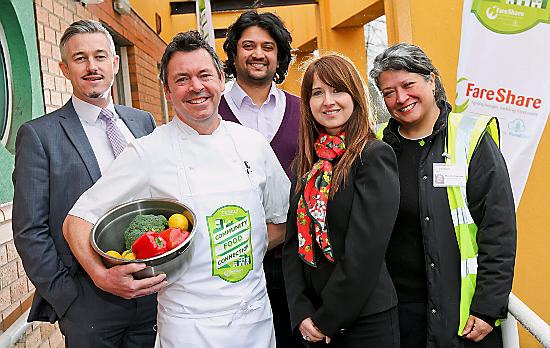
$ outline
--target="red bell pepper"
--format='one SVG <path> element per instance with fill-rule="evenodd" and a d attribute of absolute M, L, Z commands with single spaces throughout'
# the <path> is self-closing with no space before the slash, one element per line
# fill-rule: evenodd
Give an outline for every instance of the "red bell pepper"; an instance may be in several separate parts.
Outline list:
<path fill-rule="evenodd" d="M 182 243 L 189 237 L 190 233 L 179 228 L 169 228 L 160 232 L 160 236 L 167 242 L 167 246 L 168 250 L 172 250 Z"/>
<path fill-rule="evenodd" d="M 134 241 L 132 245 L 132 251 L 137 259 L 145 259 L 153 257 L 164 253 L 168 251 L 167 244 L 165 240 L 161 237 L 159 233 L 151 231 L 147 232 Z"/>

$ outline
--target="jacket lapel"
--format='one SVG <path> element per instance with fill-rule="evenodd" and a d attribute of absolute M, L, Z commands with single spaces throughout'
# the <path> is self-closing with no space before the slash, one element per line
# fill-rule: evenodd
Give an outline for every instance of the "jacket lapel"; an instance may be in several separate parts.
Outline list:
<path fill-rule="evenodd" d="M 131 112 L 128 112 L 128 109 L 122 108 L 115 104 L 115 109 L 117 113 L 123 121 L 134 136 L 135 138 L 139 138 L 146 135 L 144 128 L 134 117 Z"/>
<path fill-rule="evenodd" d="M 100 169 L 96 158 L 85 132 L 70 99 L 60 110 L 60 123 L 67 135 L 70 141 L 76 149 L 85 165 L 93 182 L 95 183 L 101 175 Z"/>

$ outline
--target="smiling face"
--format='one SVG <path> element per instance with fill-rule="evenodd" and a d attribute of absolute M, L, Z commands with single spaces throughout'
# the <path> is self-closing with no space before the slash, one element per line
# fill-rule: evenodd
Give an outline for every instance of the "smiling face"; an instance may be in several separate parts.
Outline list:
<path fill-rule="evenodd" d="M 235 68 L 237 72 L 237 79 L 238 83 L 266 84 L 272 81 L 278 65 L 278 60 L 277 56 L 278 52 L 276 42 L 267 31 L 257 26 L 251 26 L 244 30 L 237 44 L 237 49 L 235 59 Z"/>
<path fill-rule="evenodd" d="M 325 128 L 326 133 L 333 135 L 337 134 L 348 121 L 354 109 L 354 105 L 353 100 L 350 94 L 344 91 L 340 91 L 325 83 L 315 74 L 313 78 L 312 89 L 309 104 L 312 115 L 316 122 Z"/>
<path fill-rule="evenodd" d="M 100 107 L 105 107 L 109 103 L 110 97 L 110 91 L 115 75 L 118 71 L 119 65 L 119 57 L 112 54 L 110 47 L 109 41 L 103 33 L 83 33 L 72 36 L 65 45 L 63 61 L 59 63 L 60 68 L 65 77 L 70 80 L 73 88 L 73 94 L 80 99 L 87 102 Z"/>
<path fill-rule="evenodd" d="M 201 134 L 211 134 L 216 128 L 218 124 L 218 108 L 221 96 L 224 89 L 224 82 L 223 74 L 220 79 L 210 54 L 203 48 L 188 52 L 179 51 L 174 53 L 169 60 L 167 67 L 167 81 L 168 85 L 164 87 L 166 99 L 171 102 L 178 118 Z"/>
<path fill-rule="evenodd" d="M 439 109 L 437 106 L 434 95 L 435 84 L 434 81 L 435 77 L 433 72 L 428 81 L 421 75 L 403 70 L 388 70 L 381 73 L 379 79 L 379 83 L 386 106 L 391 115 L 405 128 L 424 128 L 425 131 L 432 131 L 428 128 L 433 125 L 433 123 L 439 114 Z"/>

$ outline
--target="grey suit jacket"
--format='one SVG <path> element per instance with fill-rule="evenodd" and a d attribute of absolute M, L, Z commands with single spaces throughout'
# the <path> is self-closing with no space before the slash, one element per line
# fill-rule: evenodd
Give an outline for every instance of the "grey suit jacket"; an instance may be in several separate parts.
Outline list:
<path fill-rule="evenodd" d="M 15 168 L 12 177 L 14 185 L 13 216 L 13 231 L 15 245 L 22 260 L 25 271 L 36 289 L 28 321 L 48 321 L 52 323 L 62 316 L 77 296 L 77 288 L 73 277 L 79 266 L 62 234 L 62 225 L 67 214 L 81 194 L 94 184 L 101 175 L 97 161 L 88 139 L 71 101 L 61 108 L 51 113 L 23 124 L 18 131 L 16 142 Z M 156 126 L 150 113 L 122 106 L 115 106 L 116 111 L 136 138 L 149 134 Z"/>

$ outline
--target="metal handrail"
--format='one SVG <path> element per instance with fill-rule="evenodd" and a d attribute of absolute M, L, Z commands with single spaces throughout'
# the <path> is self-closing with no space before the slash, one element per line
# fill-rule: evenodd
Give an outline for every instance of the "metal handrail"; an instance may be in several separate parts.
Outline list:
<path fill-rule="evenodd" d="M 16 344 L 26 331 L 32 324 L 27 322 L 27 318 L 31 309 L 28 309 L 4 332 L 0 336 L 0 348 L 9 348 Z"/>
<path fill-rule="evenodd" d="M 550 326 L 526 305 L 516 296 L 512 292 L 509 297 L 508 311 L 510 315 L 517 319 L 526 330 L 546 348 L 550 348 Z M 512 348 L 519 347 L 519 341 L 517 341 L 517 346 L 514 341 L 506 343 L 506 339 L 504 339 L 505 343 L 504 348 Z M 507 327 L 503 327 L 503 338 L 506 338 L 510 333 Z M 517 336 L 517 329 L 516 334 Z"/>

